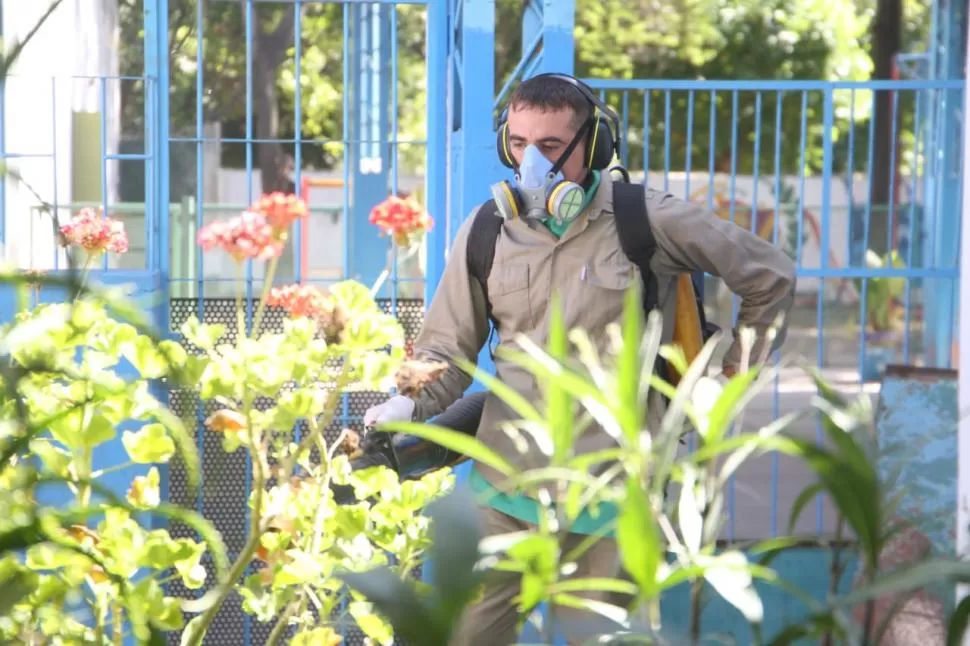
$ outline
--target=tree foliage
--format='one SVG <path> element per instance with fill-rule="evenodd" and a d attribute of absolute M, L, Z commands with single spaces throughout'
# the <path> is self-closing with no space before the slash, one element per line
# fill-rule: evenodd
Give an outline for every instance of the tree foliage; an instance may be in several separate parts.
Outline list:
<path fill-rule="evenodd" d="M 873 73 L 869 52 L 875 0 L 615 0 L 576 0 L 576 72 L 578 76 L 622 79 L 865 80 Z M 606 94 L 609 101 L 623 112 L 629 135 L 624 160 L 631 167 L 658 170 L 709 169 L 711 160 L 716 171 L 753 172 L 757 146 L 759 172 L 774 173 L 777 143 L 782 172 L 818 171 L 822 163 L 822 117 L 825 99 L 823 92 L 757 92 L 657 91 Z M 265 158 L 294 151 L 297 85 L 292 38 L 266 83 L 259 73 L 271 33 L 293 18 L 292 6 L 255 2 L 250 32 L 257 43 L 247 61 L 245 2 L 204 2 L 200 16 L 197 0 L 170 0 L 170 55 L 172 133 L 195 135 L 198 73 L 202 73 L 202 121 L 222 123 L 222 165 L 246 167 L 247 101 L 247 65 L 253 66 L 252 136 L 283 140 Z M 305 3 L 300 20 L 301 155 L 304 167 L 333 168 L 342 165 L 344 140 L 353 134 L 344 128 L 346 34 L 360 11 L 353 4 Z M 395 150 L 402 172 L 421 172 L 424 150 L 425 138 L 425 13 L 421 5 L 381 6 L 380 10 L 395 14 L 396 100 L 387 102 L 397 129 Z M 845 145 L 851 128 L 857 157 L 868 147 L 867 121 L 872 109 L 871 95 L 841 90 L 833 95 L 836 172 L 849 166 Z M 521 0 L 496 0 L 496 90 L 503 85 L 522 55 Z M 140 40 L 142 0 L 121 0 L 125 74 L 140 74 L 143 64 Z M 927 9 L 916 0 L 907 0 L 904 4 L 903 49 L 919 48 L 926 37 Z M 129 94 L 124 101 L 128 123 L 140 122 L 141 98 Z M 261 120 L 260 114 L 275 105 L 276 119 Z M 900 117 L 912 119 L 912 108 L 900 109 Z M 776 127 L 777 102 L 781 101 L 780 128 Z M 201 67 L 196 59 L 200 42 L 203 50 Z M 862 171 L 858 157 L 852 167 Z"/>

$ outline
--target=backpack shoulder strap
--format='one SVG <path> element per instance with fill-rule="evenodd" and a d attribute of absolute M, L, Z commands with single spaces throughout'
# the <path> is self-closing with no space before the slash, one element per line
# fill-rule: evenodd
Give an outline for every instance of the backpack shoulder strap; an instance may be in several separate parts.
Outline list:
<path fill-rule="evenodd" d="M 658 287 L 657 282 L 650 268 L 650 261 L 656 249 L 656 240 L 652 232 L 646 206 L 645 185 L 614 180 L 613 187 L 613 211 L 621 247 L 628 259 L 639 268 L 644 284 L 644 305 L 647 313 L 658 306 Z"/>
<path fill-rule="evenodd" d="M 488 296 L 488 279 L 493 263 L 497 239 L 502 227 L 503 221 L 499 215 L 495 201 L 490 199 L 481 206 L 475 215 L 467 240 L 466 255 L 466 261 L 470 276 L 479 282 L 484 292 L 488 317 L 495 328 L 497 324 L 492 317 L 490 300 Z"/>

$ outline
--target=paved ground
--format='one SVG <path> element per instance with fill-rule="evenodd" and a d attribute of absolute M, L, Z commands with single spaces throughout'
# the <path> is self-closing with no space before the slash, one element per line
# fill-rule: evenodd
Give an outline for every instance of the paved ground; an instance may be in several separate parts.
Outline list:
<path fill-rule="evenodd" d="M 735 479 L 733 508 L 734 512 L 733 538 L 763 538 L 773 535 L 773 529 L 780 534 L 786 534 L 792 505 L 801 492 L 814 481 L 814 476 L 795 459 L 774 453 L 749 459 L 739 470 Z M 779 378 L 777 388 L 760 394 L 746 411 L 742 421 L 744 431 L 749 432 L 766 425 L 786 413 L 809 408 L 816 391 L 814 384 L 801 369 L 785 368 Z M 796 527 L 798 535 L 817 535 L 821 526 L 823 534 L 831 535 L 834 529 L 835 517 L 832 506 L 824 499 L 820 509 L 815 501 L 805 508 Z M 860 386 L 857 372 L 843 369 L 827 369 L 823 372 L 831 384 L 846 397 L 855 397 L 863 394 L 871 398 L 875 406 L 879 384 Z M 816 416 L 808 416 L 792 426 L 788 431 L 801 437 L 816 439 L 820 431 Z M 725 538 L 732 538 L 732 526 L 725 530 Z"/>
<path fill-rule="evenodd" d="M 733 500 L 734 523 L 725 530 L 725 538 L 762 538 L 786 533 L 792 505 L 801 492 L 814 481 L 814 477 L 793 458 L 772 454 L 751 459 L 741 467 L 736 478 Z M 860 339 L 858 323 L 853 320 L 855 308 L 826 303 L 823 310 L 822 351 L 820 356 L 818 343 L 817 308 L 814 304 L 796 306 L 784 353 L 791 357 L 800 357 L 812 365 L 821 365 L 824 376 L 843 396 L 852 397 L 864 394 L 870 397 L 874 407 L 878 402 L 879 383 L 860 384 L 859 357 Z M 792 411 L 809 408 L 816 389 L 810 378 L 800 368 L 787 368 L 782 372 L 776 388 L 760 394 L 746 412 L 743 422 L 745 431 L 757 429 Z M 814 501 L 805 508 L 796 527 L 796 533 L 809 535 L 832 534 L 835 524 L 834 509 L 827 499 L 820 505 Z M 802 437 L 816 439 L 821 432 L 816 415 L 806 417 L 790 430 Z M 915 324 L 910 324 L 910 363 L 920 363 L 921 329 Z M 708 317 L 724 327 L 730 319 L 729 310 L 714 310 Z"/>

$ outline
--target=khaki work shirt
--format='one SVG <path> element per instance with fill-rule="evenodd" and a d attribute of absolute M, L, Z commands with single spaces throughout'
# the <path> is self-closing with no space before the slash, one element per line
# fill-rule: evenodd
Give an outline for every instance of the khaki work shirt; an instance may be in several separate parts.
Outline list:
<path fill-rule="evenodd" d="M 639 270 L 625 255 L 619 243 L 613 213 L 613 183 L 609 173 L 603 172 L 597 193 L 580 216 L 559 239 L 539 223 L 515 220 L 505 223 L 497 239 L 488 289 L 493 315 L 500 326 L 500 344 L 515 348 L 515 336 L 525 335 L 544 348 L 546 344 L 552 295 L 558 291 L 566 328 L 585 328 L 594 346 L 607 347 L 607 325 L 621 320 L 625 293 L 632 283 L 640 284 Z M 645 192 L 648 215 L 657 246 L 650 265 L 658 281 L 658 296 L 664 312 L 663 342 L 670 342 L 675 304 L 672 295 L 679 274 L 703 271 L 719 277 L 742 299 L 736 326 L 751 326 L 759 333 L 751 356 L 760 357 L 765 332 L 782 312 L 786 317 L 773 342 L 774 350 L 784 341 L 788 313 L 793 304 L 796 279 L 794 263 L 781 249 L 701 207 L 648 187 Z M 470 276 L 466 262 L 466 244 L 477 208 L 459 229 L 439 285 L 432 300 L 414 347 L 416 357 L 448 362 L 459 356 L 474 364 L 490 333 L 484 293 L 476 279 Z M 523 471 L 548 464 L 531 439 L 524 454 L 500 424 L 519 417 L 492 393 L 487 399 L 477 437 Z M 462 396 L 473 380 L 466 372 L 452 365 L 436 382 L 427 386 L 416 401 L 415 420 L 426 420 L 438 414 Z M 496 357 L 496 376 L 542 410 L 541 393 L 532 374 Z M 575 452 L 583 454 L 615 446 L 615 441 L 594 422 L 576 439 Z M 503 476 L 483 464 L 475 465 L 495 487 L 502 489 Z M 724 365 L 737 365 L 741 359 L 738 334 L 725 357 Z M 655 427 L 657 406 L 650 405 L 648 425 Z M 596 466 L 597 475 L 610 468 L 610 462 Z"/>

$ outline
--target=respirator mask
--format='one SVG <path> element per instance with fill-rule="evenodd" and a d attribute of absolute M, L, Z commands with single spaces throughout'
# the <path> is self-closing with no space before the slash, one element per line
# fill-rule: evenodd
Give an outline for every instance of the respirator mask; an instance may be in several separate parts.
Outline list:
<path fill-rule="evenodd" d="M 579 216 L 585 205 L 586 197 L 584 188 L 575 182 L 564 179 L 561 168 L 584 135 L 588 127 L 584 125 L 557 161 L 553 163 L 544 156 L 535 145 L 529 145 L 525 150 L 521 162 L 515 169 L 515 185 L 503 180 L 490 188 L 500 215 L 508 220 L 520 217 L 542 221 L 552 218 L 558 225 L 569 223 Z"/>
<path fill-rule="evenodd" d="M 497 128 L 497 153 L 502 164 L 515 171 L 514 182 L 503 181 L 490 187 L 499 215 L 507 220 L 525 218 L 545 222 L 551 218 L 560 226 L 578 218 L 587 203 L 583 186 L 564 178 L 561 169 L 581 142 L 585 142 L 584 168 L 595 171 L 606 169 L 619 152 L 618 139 L 620 125 L 618 115 L 595 95 L 587 85 L 569 75 L 553 73 L 544 73 L 532 78 L 546 77 L 574 88 L 591 108 L 591 112 L 558 159 L 554 162 L 547 159 L 536 146 L 531 145 L 526 148 L 519 163 L 512 156 L 507 119 L 508 107 L 504 110 Z"/>

